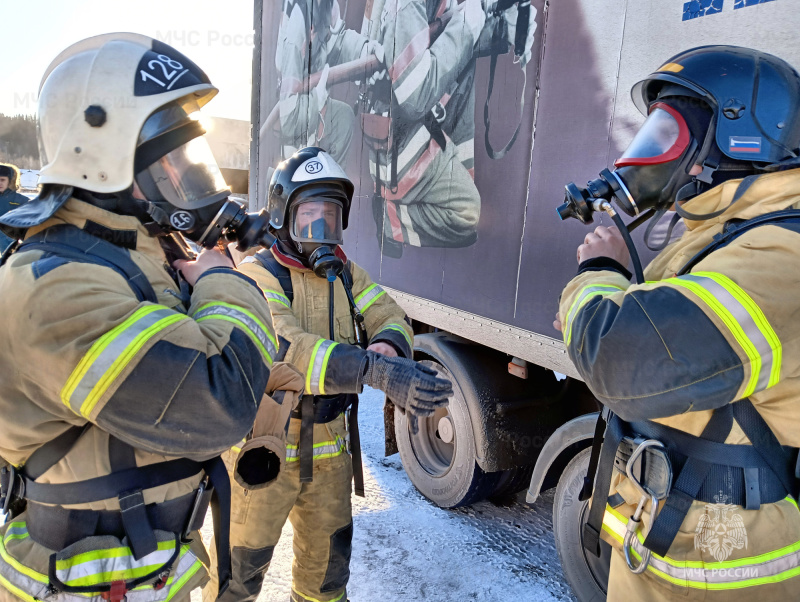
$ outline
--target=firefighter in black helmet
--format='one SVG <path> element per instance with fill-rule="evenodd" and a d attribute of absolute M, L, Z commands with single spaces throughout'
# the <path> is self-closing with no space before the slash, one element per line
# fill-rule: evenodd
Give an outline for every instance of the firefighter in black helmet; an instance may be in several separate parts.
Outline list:
<path fill-rule="evenodd" d="M 346 600 L 353 527 L 351 512 L 351 482 L 355 473 L 355 494 L 364 495 L 356 419 L 358 395 L 364 384 L 385 391 L 393 403 L 414 417 L 430 415 L 452 395 L 451 383 L 429 369 L 412 361 L 413 333 L 400 306 L 360 267 L 348 259 L 340 246 L 347 225 L 354 186 L 339 165 L 322 148 L 304 148 L 279 165 L 270 182 L 268 204 L 272 230 L 278 240 L 269 251 L 260 251 L 238 268 L 259 283 L 269 301 L 276 333 L 290 343 L 285 361 L 293 365 L 305 378 L 305 394 L 287 429 L 286 469 L 267 488 L 250 490 L 234 485 L 232 535 L 234 574 L 231 587 L 222 600 L 255 600 L 287 517 L 293 524 L 295 557 L 291 600 L 305 602 Z M 205 600 L 214 600 L 214 583 L 204 591 Z"/>
<path fill-rule="evenodd" d="M 630 214 L 673 209 L 684 219 L 689 232 L 661 252 L 643 273 L 647 284 L 630 284 L 627 249 L 618 230 L 599 226 L 578 249 L 579 272 L 562 293 L 556 326 L 562 330 L 571 359 L 596 397 L 612 412 L 599 456 L 592 507 L 582 533 L 585 547 L 597 554 L 599 537 L 613 545 L 608 600 L 782 601 L 797 598 L 800 578 L 797 568 L 800 533 L 797 449 L 800 445 L 800 349 L 796 344 L 800 331 L 795 309 L 800 291 L 796 270 L 800 252 L 800 73 L 779 58 L 755 50 L 729 46 L 706 46 L 679 53 L 633 88 L 633 100 L 647 119 L 615 167 L 589 186 Z"/>

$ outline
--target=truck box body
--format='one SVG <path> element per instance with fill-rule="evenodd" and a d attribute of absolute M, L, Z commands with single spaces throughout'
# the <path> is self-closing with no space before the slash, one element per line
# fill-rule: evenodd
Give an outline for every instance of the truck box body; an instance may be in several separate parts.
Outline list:
<path fill-rule="evenodd" d="M 630 99 L 630 87 L 682 49 L 707 44 L 736 44 L 772 52 L 794 65 L 800 65 L 800 44 L 796 43 L 800 14 L 796 0 L 714 0 L 710 2 L 675 0 L 534 0 L 536 27 L 531 59 L 524 72 L 513 60 L 513 50 L 498 56 L 492 96 L 488 104 L 490 139 L 496 150 L 505 145 L 519 124 L 519 134 L 512 148 L 501 160 L 490 159 L 485 143 L 484 107 L 489 89 L 491 57 L 475 58 L 474 99 L 474 185 L 480 197 L 480 213 L 475 244 L 458 248 L 403 245 L 400 259 L 382 253 L 373 208 L 374 183 L 369 162 L 369 142 L 360 128 L 360 109 L 352 121 L 352 140 L 342 163 L 357 186 L 344 245 L 349 256 L 365 268 L 378 283 L 391 290 L 412 318 L 555 370 L 576 376 L 552 323 L 559 293 L 576 270 L 575 250 L 589 229 L 575 220 L 561 222 L 554 209 L 563 199 L 564 185 L 572 180 L 581 185 L 617 159 L 643 120 Z M 279 128 L 259 132 L 278 100 L 283 79 L 275 60 L 280 26 L 288 2 L 256 3 L 257 46 L 254 67 L 254 138 L 251 175 L 251 206 L 264 206 L 271 169 L 286 155 Z M 338 3 L 345 28 L 375 36 L 376 24 L 365 17 L 383 5 L 384 19 L 395 19 L 408 1 L 351 0 Z M 350 82 L 330 87 L 330 97 L 355 108 L 366 86 Z M 449 2 L 419 2 L 440 11 Z M 597 215 L 595 224 L 611 225 L 609 217 Z M 403 219 L 403 199 L 397 206 L 397 223 Z M 316 143 L 315 133 L 309 128 L 306 143 Z M 645 264 L 653 254 L 642 253 Z"/>

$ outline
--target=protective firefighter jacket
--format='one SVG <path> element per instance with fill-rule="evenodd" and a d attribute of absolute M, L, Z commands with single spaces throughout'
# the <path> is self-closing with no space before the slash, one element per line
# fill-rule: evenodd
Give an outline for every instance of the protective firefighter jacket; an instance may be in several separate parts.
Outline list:
<path fill-rule="evenodd" d="M 42 483 L 70 483 L 110 474 L 109 435 L 134 447 L 138 467 L 180 457 L 201 461 L 214 457 L 238 441 L 251 429 L 277 346 L 266 301 L 254 281 L 231 269 L 210 269 L 196 282 L 188 311 L 184 307 L 160 246 L 135 218 L 113 214 L 72 198 L 50 220 L 30 231 L 30 235 L 60 223 L 92 228 L 128 241 L 130 256 L 145 274 L 158 298 L 158 303 L 138 302 L 125 279 L 112 268 L 86 263 L 68 262 L 56 255 L 34 250 L 14 254 L 0 271 L 0 330 L 6 337 L 0 349 L 0 456 L 20 468 L 35 451 L 73 426 L 89 425 L 67 455 L 37 480 Z M 59 559 L 57 569 L 62 582 L 89 586 L 142 573 L 142 566 L 163 562 L 175 548 L 174 535 L 157 531 L 159 550 L 135 562 L 130 549 L 115 536 L 81 539 L 73 556 Z M 11 600 L 10 591 L 22 600 L 46 599 L 50 550 L 37 542 L 27 511 L 0 529 L 0 600 Z M 165 586 L 156 592 L 149 584 L 127 593 L 128 602 L 188 598 L 188 592 L 206 581 L 207 556 L 198 536 L 189 545 L 184 542 Z M 156 504 L 193 494 L 203 474 L 144 491 L 144 504 Z M 119 511 L 117 498 L 66 508 Z M 100 596 L 61 595 L 56 600 L 99 600 Z"/>
<path fill-rule="evenodd" d="M 294 299 L 291 304 L 278 280 L 258 263 L 248 262 L 240 265 L 240 271 L 258 282 L 268 299 L 275 329 L 278 335 L 288 340 L 290 345 L 285 360 L 297 368 L 305 377 L 305 393 L 315 395 L 351 394 L 360 392 L 363 354 L 355 345 L 356 339 L 348 302 L 341 280 L 337 280 L 334 289 L 334 311 L 335 341 L 329 339 L 329 284 L 291 258 L 273 249 L 273 254 L 280 263 L 290 269 Z M 411 357 L 413 332 L 405 320 L 405 314 L 389 295 L 377 284 L 373 283 L 365 270 L 351 261 L 353 280 L 352 292 L 356 305 L 363 315 L 368 338 L 370 344 L 381 341 L 391 344 L 401 357 Z"/>
<path fill-rule="evenodd" d="M 800 169 L 760 176 L 721 216 L 704 221 L 686 221 L 688 231 L 656 257 L 645 272 L 646 284 L 634 285 L 614 270 L 584 271 L 567 284 L 560 301 L 559 316 L 570 357 L 596 397 L 625 421 L 651 420 L 699 437 L 714 409 L 748 397 L 783 446 L 800 447 L 800 322 L 798 318 L 800 233 L 774 225 L 757 226 L 706 257 L 680 278 L 674 275 L 732 219 L 743 220 L 779 210 L 800 207 Z M 602 536 L 617 549 L 613 557 L 608 599 L 674 600 L 676 594 L 687 600 L 793 600 L 800 591 L 800 510 L 791 496 L 751 511 L 729 503 L 726 491 L 720 491 L 715 503 L 693 502 L 665 558 L 654 554 L 644 575 L 630 574 L 619 551 L 627 522 L 641 497 L 623 474 L 615 471 L 610 494 L 621 494 L 624 504 L 606 508 Z M 698 215 L 728 207 L 741 183 L 737 179 L 721 185 L 686 203 L 685 209 Z M 725 444 L 751 444 L 736 421 Z M 642 541 L 649 528 L 649 502 L 638 539 Z"/>

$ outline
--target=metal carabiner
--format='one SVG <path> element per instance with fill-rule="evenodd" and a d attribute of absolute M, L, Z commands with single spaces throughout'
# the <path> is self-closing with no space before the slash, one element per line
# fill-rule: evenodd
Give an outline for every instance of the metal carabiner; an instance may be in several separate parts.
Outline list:
<path fill-rule="evenodd" d="M 635 462 L 644 452 L 649 447 L 664 447 L 661 442 L 653 439 L 649 439 L 641 442 L 632 453 L 626 464 L 626 475 L 631 482 L 639 492 L 641 496 L 638 506 L 632 517 L 628 521 L 626 525 L 626 532 L 623 543 L 623 547 L 626 563 L 630 571 L 635 574 L 639 574 L 645 571 L 649 563 L 651 553 L 649 549 L 644 548 L 641 557 L 641 561 L 638 565 L 634 564 L 631 552 L 633 544 L 633 540 L 640 525 L 645 503 L 650 499 L 651 503 L 650 518 L 651 528 L 655 520 L 658 506 L 658 498 L 647 491 L 633 474 L 632 469 Z"/>
<path fill-rule="evenodd" d="M 630 571 L 635 574 L 639 574 L 645 571 L 650 561 L 651 551 L 647 548 L 643 548 L 640 565 L 635 565 L 633 561 L 631 551 L 633 547 L 633 541 L 640 525 L 645 503 L 649 499 L 646 495 L 641 498 L 634 515 L 628 521 L 626 525 L 626 532 L 623 543 L 624 554 L 626 563 Z M 657 507 L 658 499 L 654 496 L 650 496 L 651 506 L 651 521 L 655 513 L 653 509 Z"/>

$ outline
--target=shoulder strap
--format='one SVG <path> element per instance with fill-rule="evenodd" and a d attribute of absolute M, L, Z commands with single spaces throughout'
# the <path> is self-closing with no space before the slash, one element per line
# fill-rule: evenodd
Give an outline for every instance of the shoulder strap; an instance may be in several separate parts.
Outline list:
<path fill-rule="evenodd" d="M 714 237 L 714 241 L 701 250 L 693 257 L 675 274 L 679 276 L 689 273 L 694 266 L 713 252 L 722 248 L 746 232 L 756 227 L 764 225 L 774 225 L 800 233 L 800 210 L 789 209 L 766 214 L 744 221 L 731 221 L 726 223 L 722 232 Z"/>
<path fill-rule="evenodd" d="M 31 250 L 40 250 L 72 261 L 90 263 L 111 268 L 125 278 L 139 301 L 159 302 L 150 283 L 145 275 L 132 259 L 128 251 L 93 235 L 73 225 L 61 224 L 47 229 L 29 238 L 17 247 L 15 253 Z"/>
<path fill-rule="evenodd" d="M 278 262 L 269 250 L 264 249 L 260 251 L 253 256 L 255 260 L 259 263 L 278 280 L 284 293 L 291 304 L 293 301 L 293 288 L 290 269 Z"/>

